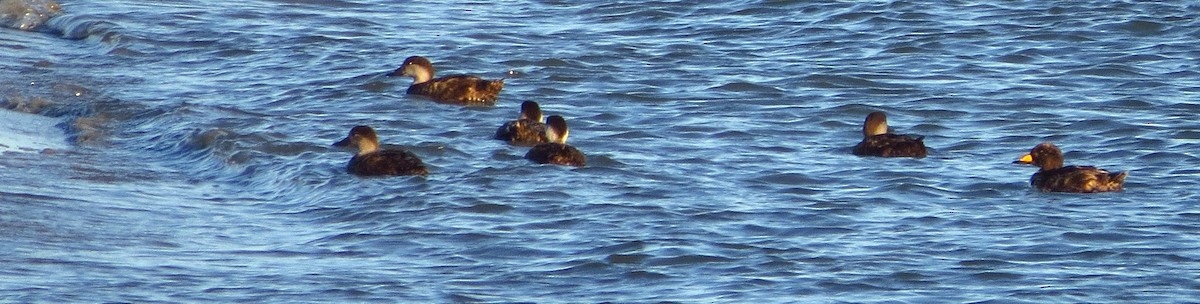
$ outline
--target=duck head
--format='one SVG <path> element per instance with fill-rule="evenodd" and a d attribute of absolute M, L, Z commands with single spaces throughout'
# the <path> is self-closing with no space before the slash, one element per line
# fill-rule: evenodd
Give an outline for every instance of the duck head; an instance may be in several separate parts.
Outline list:
<path fill-rule="evenodd" d="M 544 121 L 544 118 L 538 103 L 533 101 L 524 101 L 521 105 L 521 110 L 519 118 L 521 120 L 534 120 L 540 122 Z"/>
<path fill-rule="evenodd" d="M 357 126 L 352 128 L 347 137 L 333 144 L 333 146 L 348 147 L 353 147 L 358 149 L 358 155 L 367 154 L 378 150 L 379 143 L 378 138 L 375 132 L 371 127 L 365 126 Z"/>
<path fill-rule="evenodd" d="M 1048 142 L 1045 142 L 1034 147 L 1029 153 L 1024 155 L 1014 162 L 1015 163 L 1032 164 L 1044 170 L 1051 170 L 1063 167 L 1064 160 L 1061 150 L 1053 144 Z"/>
<path fill-rule="evenodd" d="M 419 56 L 409 56 L 402 64 L 399 68 L 387 75 L 390 76 L 408 76 L 414 78 L 414 83 L 423 83 L 432 79 L 434 75 L 435 70 L 431 62 L 426 58 Z"/>
<path fill-rule="evenodd" d="M 545 132 L 550 142 L 565 144 L 567 138 L 569 134 L 568 126 L 564 118 L 558 115 L 555 115 L 548 117 L 546 123 L 548 127 Z"/>
<path fill-rule="evenodd" d="M 864 137 L 869 137 L 881 134 L 884 134 L 888 132 L 888 128 L 886 114 L 876 111 L 878 112 L 873 112 L 868 115 L 864 123 L 863 130 Z"/>

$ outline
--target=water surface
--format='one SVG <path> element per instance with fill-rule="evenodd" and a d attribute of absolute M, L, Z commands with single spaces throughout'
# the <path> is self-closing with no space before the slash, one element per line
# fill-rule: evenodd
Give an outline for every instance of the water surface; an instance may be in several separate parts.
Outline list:
<path fill-rule="evenodd" d="M 66 147 L 4 152 L 0 157 L 0 226 L 7 244 L 0 255 L 0 300 L 20 302 L 676 302 L 1187 302 L 1200 297 L 1197 194 L 1200 160 L 1200 80 L 1197 70 L 1200 7 L 1188 4 L 1111 2 L 975 4 L 971 3 L 747 1 L 712 4 L 664 1 L 641 3 L 374 1 L 262 1 L 64 2 L 62 12 L 34 28 L 0 28 L 0 99 L 9 109 L 57 120 Z M 540 101 L 547 115 L 563 115 L 572 124 L 570 143 L 590 155 L 586 169 L 533 165 L 522 159 L 525 149 L 489 139 L 497 126 L 515 117 L 522 100 Z M 1063 147 L 1068 163 L 1131 171 L 1125 192 L 1090 195 L 1036 193 L 1027 184 L 1035 168 L 1009 163 L 1043 140 Z M 383 77 L 409 55 L 429 56 L 441 73 L 468 73 L 507 80 L 497 106 L 462 108 L 402 94 L 410 79 Z M 343 171 L 351 151 L 328 147 L 355 125 L 373 125 L 384 143 L 412 150 L 431 167 L 429 177 L 356 178 Z M 925 135 L 932 154 L 924 159 L 861 158 L 849 154 L 868 112 L 887 111 L 895 131 Z"/>

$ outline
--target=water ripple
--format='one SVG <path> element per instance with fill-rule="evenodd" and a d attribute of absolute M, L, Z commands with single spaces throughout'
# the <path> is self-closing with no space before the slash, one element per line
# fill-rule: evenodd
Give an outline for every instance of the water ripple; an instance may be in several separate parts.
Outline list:
<path fill-rule="evenodd" d="M 1195 48 L 1186 42 L 1198 32 L 1195 6 L 1175 3 L 951 3 L 932 6 L 900 1 L 868 3 L 734 2 L 575 3 L 558 1 L 458 5 L 435 2 L 264 1 L 235 6 L 114 1 L 70 4 L 36 32 L 0 31 L 0 65 L 13 72 L 0 76 L 0 101 L 23 112 L 63 119 L 66 132 L 79 139 L 60 152 L 5 154 L 0 225 L 15 243 L 1 276 L 19 277 L 0 287 L 30 302 L 128 301 L 453 302 L 672 302 L 839 301 L 892 302 L 1175 302 L 1193 300 L 1197 284 L 1186 272 L 1197 264 L 1192 243 L 1197 156 Z M 489 139 L 497 125 L 514 117 L 521 100 L 538 100 L 547 114 L 568 117 L 571 143 L 589 155 L 589 168 L 530 165 L 525 150 Z M 1027 186 L 1035 168 L 1010 163 L 1042 141 L 1053 141 L 1065 150 L 1067 162 L 1132 172 L 1125 192 L 1094 195 L 1045 194 Z M 495 107 L 458 108 L 402 93 L 412 79 L 383 76 L 411 54 L 433 58 L 439 74 L 469 73 L 507 80 Z M 328 147 L 354 125 L 373 125 L 385 145 L 412 150 L 432 168 L 428 177 L 355 179 L 344 171 L 352 152 Z M 867 112 L 888 111 L 892 130 L 925 136 L 931 155 L 917 160 L 850 156 Z M 89 289 L 71 285 L 86 276 Z"/>

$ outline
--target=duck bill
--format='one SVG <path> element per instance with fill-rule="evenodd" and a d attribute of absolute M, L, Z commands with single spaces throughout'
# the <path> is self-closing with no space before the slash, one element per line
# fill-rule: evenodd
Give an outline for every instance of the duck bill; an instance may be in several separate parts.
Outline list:
<path fill-rule="evenodd" d="M 342 147 L 349 146 L 350 142 L 351 142 L 349 137 L 339 141 L 332 144 L 334 146 Z"/>
<path fill-rule="evenodd" d="M 1012 163 L 1028 164 L 1032 164 L 1033 160 L 1031 154 L 1025 154 L 1017 160 Z"/>
<path fill-rule="evenodd" d="M 404 76 L 404 69 L 405 68 L 401 67 L 385 75 L 390 77 L 399 76 Z"/>

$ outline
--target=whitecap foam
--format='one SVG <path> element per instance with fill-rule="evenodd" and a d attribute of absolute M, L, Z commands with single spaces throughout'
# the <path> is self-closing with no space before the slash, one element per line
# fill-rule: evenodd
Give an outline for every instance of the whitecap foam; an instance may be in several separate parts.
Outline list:
<path fill-rule="evenodd" d="M 11 151 L 22 152 L 38 152 L 47 150 L 65 149 L 69 147 L 66 134 L 63 130 L 56 126 L 61 123 L 63 119 L 0 109 L 0 153 Z"/>

